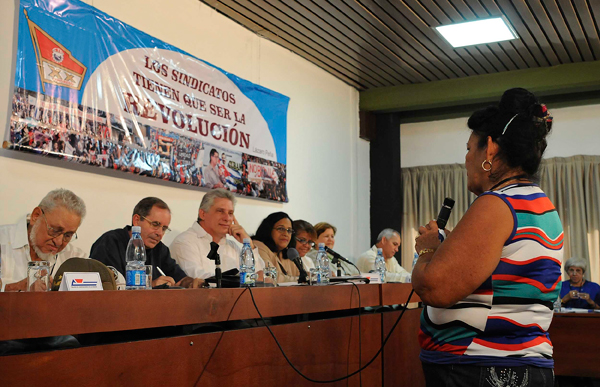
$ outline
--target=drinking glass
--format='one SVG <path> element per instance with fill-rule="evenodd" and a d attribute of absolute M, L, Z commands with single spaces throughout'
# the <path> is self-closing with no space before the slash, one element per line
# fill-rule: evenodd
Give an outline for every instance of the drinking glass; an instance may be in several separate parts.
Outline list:
<path fill-rule="evenodd" d="M 152 289 L 152 283 L 153 275 L 152 277 L 153 271 L 153 266 L 151 265 L 145 265 L 146 282 L 145 289 L 150 290 Z"/>
<path fill-rule="evenodd" d="M 28 262 L 27 291 L 49 291 L 49 271 L 50 273 L 49 264 L 47 261 L 32 261 Z"/>
<path fill-rule="evenodd" d="M 267 287 L 274 287 L 278 286 L 277 282 L 277 278 L 278 274 L 276 268 L 272 266 L 269 266 L 264 268 L 264 286 Z"/>

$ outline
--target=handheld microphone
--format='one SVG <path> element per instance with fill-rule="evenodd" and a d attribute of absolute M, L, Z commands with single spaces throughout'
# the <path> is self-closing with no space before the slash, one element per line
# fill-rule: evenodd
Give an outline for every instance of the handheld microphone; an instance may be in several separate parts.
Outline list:
<path fill-rule="evenodd" d="M 300 284 L 303 283 L 307 283 L 307 274 L 303 267 L 298 251 L 294 248 L 289 248 L 287 251 L 287 258 L 291 260 L 295 265 L 298 269 L 300 274 L 299 275 L 298 283 Z"/>
<path fill-rule="evenodd" d="M 438 236 L 441 242 L 443 242 L 446 236 L 444 229 L 447 223 L 455 202 L 452 198 L 445 198 L 437 218 L 436 222 L 439 229 L 439 234 Z"/>

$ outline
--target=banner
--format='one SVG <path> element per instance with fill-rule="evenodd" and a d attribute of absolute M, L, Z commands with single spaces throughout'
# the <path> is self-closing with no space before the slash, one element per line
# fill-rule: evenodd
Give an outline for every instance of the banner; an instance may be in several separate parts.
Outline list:
<path fill-rule="evenodd" d="M 225 188 L 237 194 L 287 202 L 286 173 L 287 112 L 289 98 L 226 72 L 181 50 L 144 33 L 78 0 L 20 0 L 19 25 L 15 80 L 10 127 L 6 133 L 4 147 L 79 163 L 207 188 Z"/>

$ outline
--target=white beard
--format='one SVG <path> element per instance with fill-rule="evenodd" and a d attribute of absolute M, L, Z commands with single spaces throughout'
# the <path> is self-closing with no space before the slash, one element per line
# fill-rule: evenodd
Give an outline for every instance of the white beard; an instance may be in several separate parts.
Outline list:
<path fill-rule="evenodd" d="M 29 242 L 30 244 L 33 248 L 37 256 L 42 260 L 46 261 L 50 261 L 54 258 L 56 254 L 50 253 L 43 253 L 39 247 L 35 244 L 36 237 L 40 226 L 40 222 L 38 219 L 38 222 L 32 226 L 32 228 L 29 237 Z"/>

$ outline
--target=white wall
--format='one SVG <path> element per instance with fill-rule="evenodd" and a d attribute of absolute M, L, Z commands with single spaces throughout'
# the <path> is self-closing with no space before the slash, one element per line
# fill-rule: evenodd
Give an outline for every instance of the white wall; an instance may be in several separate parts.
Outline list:
<path fill-rule="evenodd" d="M 464 163 L 464 157 L 466 153 L 466 143 L 470 134 L 467 124 L 468 117 L 426 122 L 405 124 L 401 125 L 401 164 L 402 168 L 417 166 L 456 163 Z M 600 155 L 600 105 L 582 106 L 554 109 L 550 105 L 550 110 L 554 118 L 553 130 L 548 138 L 548 146 L 544 158 L 565 157 L 576 155 Z"/>
<path fill-rule="evenodd" d="M 249 233 L 253 233 L 263 218 L 273 211 L 285 211 L 294 219 L 302 218 L 310 222 L 327 221 L 339 227 L 335 248 L 348 257 L 356 257 L 369 247 L 369 144 L 358 137 L 358 92 L 314 65 L 289 51 L 259 37 L 196 0 L 94 0 L 88 2 L 103 11 L 137 28 L 241 77 L 291 97 L 288 114 L 288 154 L 287 159 L 289 204 L 283 204 L 240 198 L 236 210 L 236 217 Z M 188 228 L 195 219 L 203 192 L 83 172 L 17 159 L 13 151 L 3 150 L 0 154 L 0 224 L 13 223 L 22 215 L 32 210 L 49 190 L 59 187 L 71 189 L 85 200 L 89 212 L 79 231 L 79 240 L 74 243 L 85 250 L 105 231 L 123 226 L 129 222 L 134 205 L 144 196 L 156 196 L 165 200 L 172 209 L 172 233 L 164 238 L 168 245 L 176 235 Z M 0 121 L 4 127 L 13 83 L 10 75 L 14 60 L 11 56 L 13 49 L 14 3 L 6 1 L 0 14 Z M 1 127 L 0 132 L 3 140 L 5 128 Z"/>

